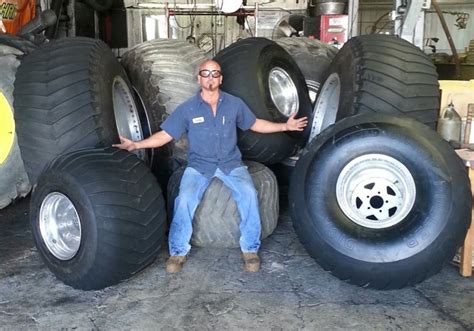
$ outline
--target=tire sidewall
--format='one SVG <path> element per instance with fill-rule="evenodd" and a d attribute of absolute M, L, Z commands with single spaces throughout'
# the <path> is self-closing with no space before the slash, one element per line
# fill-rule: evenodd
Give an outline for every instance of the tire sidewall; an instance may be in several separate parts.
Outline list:
<path fill-rule="evenodd" d="M 367 286 L 380 289 L 399 288 L 417 283 L 436 273 L 452 258 L 464 239 L 471 217 L 471 194 L 468 177 L 464 165 L 450 146 L 432 130 L 413 119 L 376 114 L 372 115 L 363 114 L 342 120 L 326 130 L 303 151 L 291 178 L 289 199 L 294 228 L 299 238 L 311 256 L 325 269 L 331 272 L 339 278 L 361 286 Z M 403 231 L 396 240 L 390 229 L 381 232 L 380 238 L 373 236 L 374 230 L 354 234 L 355 224 L 347 218 L 338 205 L 335 192 L 335 180 L 328 177 L 337 177 L 345 164 L 362 152 L 367 153 L 379 152 L 383 154 L 396 150 L 396 159 L 407 167 L 414 179 L 417 191 L 415 203 L 405 221 L 393 226 Z M 374 136 L 372 141 L 362 139 L 356 144 L 346 144 L 360 152 L 345 157 L 346 151 L 337 153 L 338 147 L 355 134 Z M 381 138 L 388 139 L 392 134 L 397 140 L 389 139 L 389 145 L 381 149 Z M 321 170 L 326 161 L 332 164 Z M 327 160 L 335 153 L 334 160 Z M 305 184 L 311 180 L 311 186 Z M 314 173 L 315 168 L 321 173 Z M 335 217 L 340 221 L 334 222 Z"/>
<path fill-rule="evenodd" d="M 102 109 L 107 109 L 114 110 L 114 82 L 119 79 L 122 79 L 126 84 L 133 95 L 133 90 L 125 72 L 119 62 L 112 58 L 110 61 L 101 61 L 98 63 L 101 68 L 90 68 L 95 72 L 91 75 L 91 79 L 96 81 L 96 91 L 94 96 L 96 99 L 95 110 L 101 118 L 101 123 L 114 123 L 114 125 L 104 125 L 101 133 L 104 144 L 101 146 L 107 146 L 119 142 L 117 126 L 114 111 L 102 111 Z M 109 49 L 104 47 L 100 55 L 104 59 L 108 57 L 111 58 L 112 54 Z"/>
<path fill-rule="evenodd" d="M 30 209 L 32 212 L 30 220 L 34 239 L 42 257 L 48 266 L 57 277 L 69 285 L 69 280 L 80 279 L 92 269 L 98 252 L 98 230 L 93 206 L 87 194 L 80 186 L 76 184 L 74 179 L 68 175 L 62 172 L 56 172 L 54 176 L 51 175 L 41 178 L 33 192 Z M 60 260 L 53 255 L 46 246 L 40 234 L 39 221 L 39 215 L 42 203 L 45 197 L 52 192 L 59 192 L 67 196 L 75 206 L 77 212 L 81 222 L 81 241 L 79 250 L 73 258 L 66 261 Z"/>
<path fill-rule="evenodd" d="M 261 91 L 262 101 L 263 105 L 255 110 L 257 117 L 264 118 L 271 121 L 278 122 L 286 122 L 289 117 L 285 116 L 278 110 L 271 97 L 269 85 L 269 75 L 272 69 L 276 67 L 282 68 L 290 77 L 297 89 L 300 102 L 300 106 L 296 118 L 309 115 L 307 111 L 311 106 L 305 105 L 304 101 L 308 92 L 303 76 L 298 73 L 296 64 L 290 62 L 287 53 L 278 47 L 271 45 L 263 49 L 260 55 L 257 70 L 258 70 L 257 77 L 259 90 Z"/>
<path fill-rule="evenodd" d="M 278 66 L 285 70 L 295 85 L 298 94 L 299 106 L 296 119 L 304 116 L 311 117 L 312 107 L 307 86 L 303 74 L 289 53 L 275 42 L 264 38 L 248 38 L 234 44 L 220 52 L 214 59 L 221 64 L 223 72 L 223 79 L 222 90 L 241 98 L 258 118 L 281 123 L 287 122 L 288 117 L 279 112 L 271 97 L 268 80 L 271 69 Z M 311 129 L 308 125 L 304 131 L 288 131 L 276 134 L 283 136 L 282 143 L 288 139 L 286 144 L 291 145 L 297 143 L 301 145 L 305 144 Z M 250 141 L 261 135 L 252 133 L 243 133 L 245 137 L 250 136 Z M 246 66 L 240 70 L 236 70 L 237 65 Z M 247 62 L 242 61 L 244 54 Z M 256 161 L 267 163 L 260 160 L 256 159 Z M 240 52 L 240 58 L 236 56 Z"/>
<path fill-rule="evenodd" d="M 342 49 L 336 56 L 329 67 L 326 78 L 331 74 L 337 74 L 340 81 L 340 94 L 338 111 L 336 117 L 336 122 L 354 114 L 355 110 L 353 103 L 355 99 L 355 89 L 358 88 L 357 81 L 354 57 L 355 55 L 350 47 L 347 47 Z"/>
<path fill-rule="evenodd" d="M 404 259 L 417 254 L 429 245 L 433 237 L 438 237 L 445 228 L 445 221 L 451 208 L 450 202 L 452 198 L 451 188 L 440 180 L 440 175 L 432 165 L 426 164 L 430 156 L 419 149 L 413 144 L 402 146 L 398 144 L 394 137 L 383 137 L 380 132 L 369 132 L 365 131 L 348 136 L 337 142 L 338 149 L 326 148 L 321 149 L 318 157 L 311 165 L 308 170 L 309 175 L 306 189 L 308 196 L 308 213 L 319 235 L 335 250 L 340 251 L 359 260 L 366 260 L 370 262 L 377 262 L 376 252 L 372 249 L 374 244 L 383 245 L 386 262 L 398 259 Z M 406 166 L 413 177 L 416 187 L 416 197 L 414 205 L 407 216 L 399 223 L 385 229 L 370 229 L 356 224 L 347 217 L 338 205 L 336 195 L 336 182 L 344 166 L 356 157 L 374 153 L 383 154 L 394 158 Z M 320 194 L 310 195 L 319 187 L 324 187 L 327 193 L 327 198 L 323 200 Z M 353 138 L 359 138 L 357 144 L 364 146 L 354 150 Z M 444 198 L 436 198 L 437 192 L 443 192 Z M 438 169 L 445 173 L 447 169 Z"/>

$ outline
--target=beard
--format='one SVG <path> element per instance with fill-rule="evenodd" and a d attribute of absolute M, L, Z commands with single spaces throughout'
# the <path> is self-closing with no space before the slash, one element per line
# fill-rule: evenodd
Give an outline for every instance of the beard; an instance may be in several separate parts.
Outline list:
<path fill-rule="evenodd" d="M 209 91 L 216 91 L 218 89 L 219 85 L 216 83 L 209 83 L 208 85 L 203 88 Z"/>

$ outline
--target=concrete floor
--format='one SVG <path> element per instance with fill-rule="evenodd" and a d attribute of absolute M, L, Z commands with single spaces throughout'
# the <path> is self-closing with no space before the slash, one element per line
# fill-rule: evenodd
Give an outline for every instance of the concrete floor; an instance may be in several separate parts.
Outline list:
<path fill-rule="evenodd" d="M 238 249 L 193 249 L 188 263 L 180 274 L 171 275 L 164 272 L 165 252 L 161 254 L 155 263 L 133 278 L 118 285 L 99 291 L 83 292 L 64 285 L 46 268 L 34 246 L 28 222 L 28 199 L 21 199 L 14 205 L 0 211 L 0 329 L 141 329 L 247 329 L 278 330 L 350 329 L 369 330 L 391 329 L 474 330 L 474 278 L 465 279 L 459 276 L 456 268 L 450 265 L 444 268 L 441 273 L 412 288 L 385 292 L 359 288 L 342 282 L 321 269 L 307 254 L 295 235 L 287 213 L 283 212 L 278 227 L 272 236 L 263 242 L 261 251 L 262 269 L 258 274 L 245 273 L 242 268 Z"/>

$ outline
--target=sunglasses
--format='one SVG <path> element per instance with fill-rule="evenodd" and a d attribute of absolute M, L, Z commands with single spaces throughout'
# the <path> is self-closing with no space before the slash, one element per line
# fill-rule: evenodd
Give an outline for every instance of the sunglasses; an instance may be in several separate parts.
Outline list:
<path fill-rule="evenodd" d="M 212 76 L 214 78 L 219 78 L 221 75 L 221 71 L 219 70 L 212 70 L 204 69 L 199 71 L 199 76 L 206 78 L 210 76 Z"/>

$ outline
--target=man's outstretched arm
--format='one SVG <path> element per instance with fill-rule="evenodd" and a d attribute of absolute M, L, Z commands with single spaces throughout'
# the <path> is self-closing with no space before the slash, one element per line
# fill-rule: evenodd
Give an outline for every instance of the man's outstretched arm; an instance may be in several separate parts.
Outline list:
<path fill-rule="evenodd" d="M 303 117 L 295 120 L 296 112 L 291 115 L 286 123 L 277 123 L 261 119 L 257 119 L 256 121 L 250 129 L 255 132 L 262 133 L 268 133 L 288 131 L 303 131 L 306 126 L 308 122 L 307 117 Z"/>
<path fill-rule="evenodd" d="M 158 132 L 143 140 L 135 142 L 129 139 L 120 136 L 121 143 L 112 145 L 114 147 L 127 150 L 129 151 L 133 151 L 137 149 L 152 148 L 157 148 L 162 146 L 173 140 L 173 137 L 163 130 Z"/>

